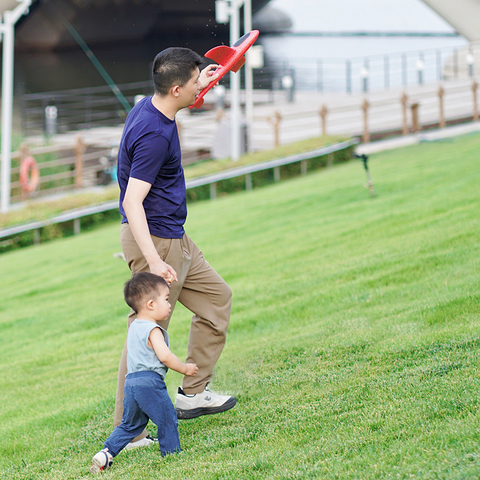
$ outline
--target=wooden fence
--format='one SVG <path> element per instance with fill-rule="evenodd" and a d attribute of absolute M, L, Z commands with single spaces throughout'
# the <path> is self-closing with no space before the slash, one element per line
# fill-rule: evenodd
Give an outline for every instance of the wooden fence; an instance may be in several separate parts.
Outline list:
<path fill-rule="evenodd" d="M 21 145 L 18 151 L 12 153 L 11 186 L 11 203 L 32 198 L 36 198 L 57 193 L 95 185 L 102 181 L 101 173 L 108 169 L 108 163 L 112 153 L 112 149 L 85 143 L 80 135 L 73 145 L 62 144 L 30 148 L 26 145 Z M 20 171 L 22 162 L 28 157 L 33 157 L 39 170 L 39 185 L 33 192 L 27 193 L 20 180 Z"/>
<path fill-rule="evenodd" d="M 343 96 L 340 100 L 332 97 L 331 103 L 313 96 L 309 107 L 303 109 L 296 105 L 271 108 L 268 114 L 255 117 L 253 132 L 253 144 L 256 149 L 265 149 L 321 135 L 359 136 L 364 142 L 396 135 L 405 135 L 432 128 L 443 128 L 448 125 L 471 121 L 477 121 L 479 117 L 477 93 L 479 85 L 475 79 L 448 82 L 409 89 L 385 92 L 368 95 Z"/>

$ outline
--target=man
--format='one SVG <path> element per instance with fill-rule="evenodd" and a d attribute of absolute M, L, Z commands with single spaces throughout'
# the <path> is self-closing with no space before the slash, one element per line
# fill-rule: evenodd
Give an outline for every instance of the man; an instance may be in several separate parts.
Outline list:
<path fill-rule="evenodd" d="M 122 249 L 132 273 L 148 271 L 163 277 L 171 285 L 170 300 L 172 311 L 177 300 L 194 313 L 191 324 L 186 363 L 197 363 L 199 371 L 195 377 L 184 377 L 182 387 L 178 389 L 175 405 L 178 418 L 194 418 L 201 415 L 221 412 L 232 408 L 236 403 L 235 397 L 218 395 L 208 389 L 215 365 L 224 346 L 231 308 L 231 289 L 206 261 L 201 251 L 185 233 L 184 228 L 187 213 L 185 180 L 181 162 L 181 153 L 175 116 L 178 111 L 193 104 L 199 92 L 218 77 L 215 73 L 216 65 L 209 65 L 200 73 L 201 56 L 186 48 L 169 48 L 157 54 L 153 65 L 154 95 L 143 99 L 132 109 L 127 118 L 119 149 L 117 174 L 120 188 L 120 211 L 122 215 L 121 240 Z M 126 346 L 120 359 L 115 412 L 115 426 L 121 423 L 124 385 L 126 370 Z M 144 431 L 129 446 L 135 446 L 149 443 Z M 167 329 L 170 318 L 158 324 Z M 135 319 L 132 311 L 128 319 L 128 326 Z"/>

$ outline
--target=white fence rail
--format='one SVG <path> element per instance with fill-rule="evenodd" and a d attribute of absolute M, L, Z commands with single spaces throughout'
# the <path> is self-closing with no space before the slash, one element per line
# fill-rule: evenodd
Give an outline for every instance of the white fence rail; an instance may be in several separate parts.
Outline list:
<path fill-rule="evenodd" d="M 246 176 L 246 190 L 251 189 L 251 183 L 248 179 L 248 176 L 255 172 L 272 169 L 276 169 L 284 165 L 300 162 L 326 155 L 349 148 L 359 143 L 358 139 L 354 139 L 300 154 L 285 157 L 257 164 L 244 166 L 209 175 L 204 176 L 186 181 L 186 188 L 190 189 L 205 185 L 211 185 L 210 191 L 212 200 L 216 197 L 215 190 L 216 183 L 224 180 L 242 176 Z M 24 224 L 0 229 L 0 239 L 11 237 L 29 231 L 36 231 L 49 225 L 73 221 L 75 234 L 80 234 L 80 219 L 95 214 L 113 210 L 118 208 L 118 200 L 114 200 L 98 204 L 68 211 L 54 217 L 44 220 L 31 222 Z M 40 240 L 37 232 L 36 239 L 36 243 Z M 275 179 L 280 179 L 276 174 Z"/>

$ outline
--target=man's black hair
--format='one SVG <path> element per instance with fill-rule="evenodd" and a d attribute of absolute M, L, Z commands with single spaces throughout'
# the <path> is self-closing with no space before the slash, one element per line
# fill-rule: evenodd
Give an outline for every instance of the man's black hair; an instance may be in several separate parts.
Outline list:
<path fill-rule="evenodd" d="M 202 64 L 202 57 L 192 50 L 188 48 L 178 47 L 170 47 L 157 54 L 154 60 L 152 72 L 155 88 L 155 92 L 163 96 L 167 95 L 171 87 L 178 85 L 182 87 L 186 85 L 191 78 L 194 70 Z"/>
<path fill-rule="evenodd" d="M 168 284 L 164 278 L 148 272 L 139 272 L 141 273 L 134 274 L 130 280 L 125 283 L 124 290 L 124 295 L 125 301 L 137 314 L 138 312 L 139 305 L 145 297 L 151 295 L 148 300 L 157 298 L 158 294 L 159 286 L 163 286 L 169 288 Z"/>

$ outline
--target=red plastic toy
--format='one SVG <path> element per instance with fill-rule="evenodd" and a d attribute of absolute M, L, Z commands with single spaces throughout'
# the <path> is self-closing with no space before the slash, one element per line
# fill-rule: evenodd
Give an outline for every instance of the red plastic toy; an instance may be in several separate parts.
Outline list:
<path fill-rule="evenodd" d="M 204 97 L 207 92 L 216 85 L 219 81 L 227 72 L 232 71 L 237 72 L 244 64 L 246 60 L 244 55 L 257 39 L 259 34 L 259 30 L 253 30 L 243 36 L 231 47 L 226 46 L 224 45 L 215 47 L 207 52 L 203 55 L 221 66 L 214 72 L 219 75 L 216 81 L 212 82 L 199 93 L 194 104 L 188 108 L 200 108 L 204 102 Z"/>

